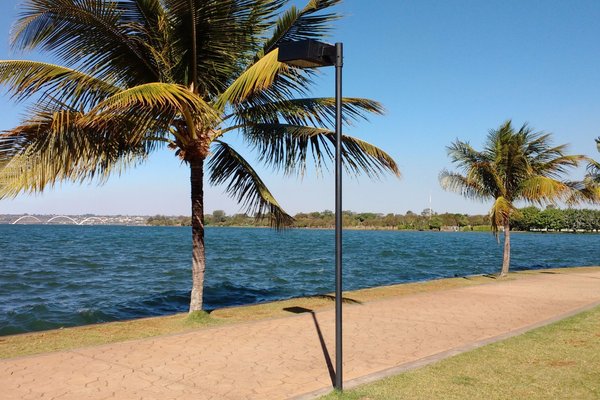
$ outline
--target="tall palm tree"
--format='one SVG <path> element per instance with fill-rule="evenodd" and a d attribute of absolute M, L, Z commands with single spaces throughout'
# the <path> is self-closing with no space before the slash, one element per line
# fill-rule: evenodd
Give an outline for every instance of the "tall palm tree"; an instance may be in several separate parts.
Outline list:
<path fill-rule="evenodd" d="M 48 52 L 64 66 L 32 61 L 0 61 L 0 79 L 17 101 L 31 100 L 27 117 L 20 125 L 0 135 L 0 198 L 26 192 L 39 192 L 60 181 L 105 180 L 112 174 L 144 161 L 151 152 L 169 146 L 190 168 L 193 255 L 190 311 L 201 310 L 205 267 L 203 178 L 206 169 L 210 184 L 220 184 L 253 215 L 269 218 L 274 228 L 289 225 L 293 220 L 281 207 L 251 165 L 225 139 L 237 131 L 249 147 L 257 152 L 259 161 L 285 174 L 303 174 L 311 157 L 317 170 L 332 157 L 335 104 L 333 99 L 305 97 L 316 73 L 277 62 L 278 45 L 286 41 L 323 38 L 328 34 L 331 22 L 340 17 L 329 9 L 341 0 L 310 0 L 302 10 L 292 6 L 284 11 L 287 0 L 24 0 L 12 34 L 12 47 L 18 50 L 38 49 Z M 396 162 L 382 150 L 357 138 L 343 136 L 344 165 L 347 171 L 375 176 L 387 171 L 399 175 Z M 367 99 L 345 98 L 343 105 L 346 124 L 362 119 L 369 113 L 382 114 L 381 104 Z"/>
<path fill-rule="evenodd" d="M 457 140 L 447 148 L 451 161 L 456 164 L 463 174 L 445 170 L 440 173 L 440 183 L 444 189 L 457 192 L 468 198 L 482 200 L 493 199 L 494 203 L 490 211 L 490 220 L 493 232 L 498 237 L 499 228 L 503 227 L 504 237 L 504 250 L 501 276 L 505 276 L 509 271 L 510 259 L 510 238 L 511 218 L 518 212 L 514 202 L 521 201 L 540 204 L 560 200 L 573 200 L 576 192 L 575 183 L 559 180 L 569 167 L 575 167 L 586 157 L 578 155 L 565 155 L 567 145 L 551 146 L 551 135 L 532 131 L 526 124 L 516 131 L 509 120 L 498 128 L 489 132 L 483 151 L 477 151 L 468 143 Z"/>

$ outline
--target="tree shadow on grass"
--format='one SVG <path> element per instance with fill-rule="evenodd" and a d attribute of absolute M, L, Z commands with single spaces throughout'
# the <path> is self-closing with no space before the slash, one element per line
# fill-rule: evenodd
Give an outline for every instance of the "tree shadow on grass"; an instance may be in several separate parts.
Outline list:
<path fill-rule="evenodd" d="M 314 311 L 303 307 L 294 306 L 290 307 L 283 308 L 283 310 L 296 314 L 309 313 L 311 314 L 315 327 L 321 348 L 322 349 L 325 361 L 329 374 L 332 386 L 336 385 L 335 384 L 335 372 L 330 355 L 328 350 L 319 324 Z"/>

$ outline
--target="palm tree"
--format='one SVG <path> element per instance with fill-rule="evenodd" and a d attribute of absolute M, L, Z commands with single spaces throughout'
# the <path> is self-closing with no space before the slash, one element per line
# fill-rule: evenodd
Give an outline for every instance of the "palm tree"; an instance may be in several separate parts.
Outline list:
<path fill-rule="evenodd" d="M 112 174 L 142 162 L 155 150 L 168 147 L 190 167 L 193 254 L 190 311 L 201 310 L 205 265 L 203 179 L 206 170 L 210 184 L 220 184 L 253 215 L 269 218 L 273 227 L 287 226 L 294 220 L 281 207 L 251 165 L 225 139 L 237 131 L 250 148 L 258 152 L 258 161 L 286 174 L 304 174 L 310 157 L 318 171 L 332 156 L 335 104 L 332 98 L 311 98 L 306 95 L 315 75 L 314 71 L 290 67 L 277 61 L 278 46 L 285 41 L 323 38 L 328 34 L 331 22 L 340 17 L 329 9 L 341 0 L 310 0 L 302 10 L 292 6 L 284 11 L 286 0 L 23 0 L 21 14 L 12 31 L 12 47 L 18 50 L 40 49 L 48 52 L 64 66 L 32 61 L 0 61 L 0 79 L 17 101 L 30 100 L 28 115 L 20 125 L 0 135 L 0 198 L 26 192 L 40 192 L 60 181 L 104 181 Z M 394 159 L 378 148 L 355 137 L 343 136 L 343 153 L 345 170 L 375 176 L 387 171 L 399 175 Z M 343 105 L 346 124 L 363 119 L 369 113 L 382 114 L 382 107 L 376 101 L 346 97 Z"/>
<path fill-rule="evenodd" d="M 589 157 L 586 157 L 587 165 L 587 172 L 581 181 L 574 182 L 570 182 L 571 187 L 574 189 L 572 196 L 568 201 L 573 203 L 584 202 L 595 204 L 600 203 L 600 162 L 597 161 Z M 600 151 L 600 137 L 595 140 L 599 153 Z"/>
<path fill-rule="evenodd" d="M 600 162 L 591 159 L 588 165 L 588 177 L 587 177 L 593 184 L 598 185 L 600 184 Z M 595 139 L 598 151 L 600 152 L 600 137 L 597 137 L 599 138 Z"/>
<path fill-rule="evenodd" d="M 464 174 L 443 170 L 440 175 L 440 183 L 444 189 L 457 192 L 468 198 L 482 200 L 493 199 L 494 203 L 490 211 L 490 220 L 493 232 L 497 237 L 501 226 L 504 232 L 504 250 L 501 277 L 508 274 L 510 262 L 510 237 L 511 219 L 518 211 L 514 202 L 521 201 L 540 204 L 560 200 L 573 200 L 576 192 L 575 183 L 559 180 L 569 167 L 575 167 L 586 157 L 578 155 L 565 155 L 566 145 L 551 147 L 551 135 L 532 131 L 526 124 L 516 131 L 509 120 L 498 128 L 489 132 L 483 151 L 477 151 L 468 143 L 457 140 L 447 148 L 450 158 Z"/>

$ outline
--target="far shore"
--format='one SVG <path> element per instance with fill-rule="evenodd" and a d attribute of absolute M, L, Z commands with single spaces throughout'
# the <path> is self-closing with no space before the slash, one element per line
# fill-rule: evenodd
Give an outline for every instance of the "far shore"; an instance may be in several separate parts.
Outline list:
<path fill-rule="evenodd" d="M 393 227 L 359 226 L 344 226 L 343 231 L 387 231 L 410 232 L 463 233 L 492 233 L 491 227 L 476 227 L 479 228 L 474 230 L 468 229 L 463 230 L 441 229 L 401 229 Z M 525 233 L 558 234 L 598 234 L 600 231 L 565 231 L 543 230 L 511 230 L 511 233 Z M 273 229 L 267 226 L 230 225 L 206 225 L 206 228 L 237 228 L 260 229 Z M 329 227 L 291 227 L 285 229 L 293 230 L 335 230 L 334 226 Z M 143 225 L 146 226 L 156 226 L 154 225 Z"/>
<path fill-rule="evenodd" d="M 406 232 L 423 232 L 446 233 L 492 233 L 490 226 L 477 226 L 472 229 L 400 229 L 396 227 L 358 226 L 344 226 L 343 231 L 383 231 Z M 514 233 L 556 234 L 600 234 L 600 231 L 573 231 L 537 230 L 510 230 Z M 125 224 L 91 224 L 86 226 L 101 226 L 146 227 L 181 228 L 190 228 L 190 226 L 172 225 L 159 225 L 141 224 L 137 225 Z M 268 226 L 244 225 L 205 225 L 206 228 L 225 228 L 248 229 L 274 229 Z M 297 227 L 293 226 L 282 229 L 283 231 L 290 230 L 334 230 L 335 226 L 327 227 Z M 30 226 L 81 226 L 72 224 L 20 224 L 19 226 L 27 225 Z M 0 223 L 0 225 L 13 225 L 8 223 Z"/>
<path fill-rule="evenodd" d="M 447 212 L 437 213 L 430 209 L 425 209 L 419 214 L 409 211 L 405 214 L 368 212 L 343 211 L 343 229 L 348 230 L 437 231 L 491 231 L 489 215 L 485 214 L 468 214 Z M 511 231 L 536 232 L 576 233 L 600 233 L 600 209 L 562 209 L 548 206 L 543 210 L 533 207 L 520 208 L 520 214 L 511 220 Z M 183 215 L 102 215 L 86 214 L 82 215 L 28 214 L 21 215 L 11 214 L 0 214 L 0 224 L 29 223 L 46 224 L 50 221 L 57 224 L 124 226 L 191 226 L 191 217 Z M 270 227 L 268 216 L 258 219 L 254 216 L 243 214 L 228 215 L 222 210 L 217 210 L 203 216 L 205 227 L 266 228 Z M 294 220 L 291 228 L 300 229 L 316 229 L 325 230 L 334 229 L 335 221 L 333 211 L 300 212 L 292 216 Z"/>

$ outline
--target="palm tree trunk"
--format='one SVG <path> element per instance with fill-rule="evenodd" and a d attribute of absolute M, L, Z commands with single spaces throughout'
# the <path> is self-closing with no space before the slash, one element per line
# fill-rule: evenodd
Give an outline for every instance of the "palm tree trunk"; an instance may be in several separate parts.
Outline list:
<path fill-rule="evenodd" d="M 196 158 L 190 161 L 191 173 L 191 190 L 192 212 L 192 243 L 193 247 L 192 251 L 193 255 L 192 264 L 192 287 L 189 312 L 201 311 L 203 303 L 203 293 L 205 269 L 204 219 L 203 198 L 203 175 L 204 159 L 200 158 Z"/>
<path fill-rule="evenodd" d="M 501 272 L 500 276 L 507 276 L 508 274 L 510 263 L 510 225 L 508 222 L 504 224 L 504 246 L 503 263 Z"/>

